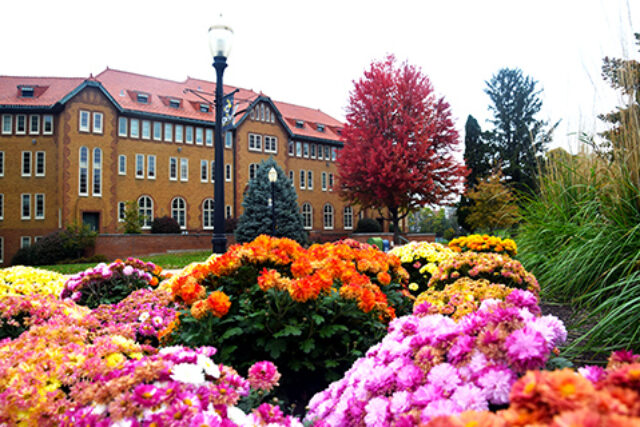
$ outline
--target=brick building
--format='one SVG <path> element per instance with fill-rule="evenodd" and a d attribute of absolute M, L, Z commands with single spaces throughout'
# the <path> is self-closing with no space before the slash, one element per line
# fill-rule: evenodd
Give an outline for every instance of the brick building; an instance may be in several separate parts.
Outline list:
<path fill-rule="evenodd" d="M 122 233 L 125 202 L 135 200 L 146 219 L 144 229 L 149 229 L 153 218 L 168 215 L 174 217 L 185 231 L 210 231 L 213 227 L 213 179 L 214 83 L 191 78 L 177 82 L 107 68 L 101 74 L 87 78 L 0 77 L 0 265 L 7 265 L 18 248 L 29 245 L 40 237 L 73 223 L 87 224 L 101 233 Z M 318 110 L 276 101 L 263 94 L 240 88 L 235 95 L 236 119 L 224 136 L 225 216 L 229 218 L 240 216 L 243 191 L 260 161 L 272 155 L 288 175 L 296 189 L 305 227 L 313 236 L 350 234 L 355 222 L 353 209 L 345 204 L 332 189 L 336 175 L 335 156 L 342 145 L 340 138 L 342 123 Z M 237 89 L 225 85 L 225 94 Z"/>

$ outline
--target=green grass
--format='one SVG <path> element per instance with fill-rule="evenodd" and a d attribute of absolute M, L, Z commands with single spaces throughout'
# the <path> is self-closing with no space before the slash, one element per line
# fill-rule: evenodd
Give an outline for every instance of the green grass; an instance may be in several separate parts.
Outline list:
<path fill-rule="evenodd" d="M 144 261 L 153 263 L 160 266 L 164 269 L 179 269 L 193 262 L 200 262 L 204 261 L 211 255 L 211 251 L 195 251 L 193 252 L 186 252 L 162 254 L 156 255 L 139 257 Z M 81 263 L 79 264 L 63 264 L 43 266 L 37 266 L 40 268 L 64 274 L 74 274 L 95 266 L 97 263 Z"/>

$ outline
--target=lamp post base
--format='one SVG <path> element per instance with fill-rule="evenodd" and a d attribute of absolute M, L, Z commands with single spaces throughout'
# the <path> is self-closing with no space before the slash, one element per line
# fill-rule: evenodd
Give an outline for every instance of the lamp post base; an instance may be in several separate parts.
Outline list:
<path fill-rule="evenodd" d="M 227 240 L 225 235 L 223 234 L 214 234 L 212 241 L 213 253 L 219 254 L 223 254 L 226 252 L 227 244 Z"/>

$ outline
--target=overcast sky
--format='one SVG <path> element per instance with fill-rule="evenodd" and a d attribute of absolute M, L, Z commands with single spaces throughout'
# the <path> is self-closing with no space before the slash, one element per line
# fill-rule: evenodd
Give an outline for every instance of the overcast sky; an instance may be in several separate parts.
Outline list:
<path fill-rule="evenodd" d="M 640 0 L 450 0 L 396 1 L 359 0 L 289 1 L 113 0 L 102 2 L 86 0 L 3 0 L 0 19 L 0 75 L 66 76 L 84 77 L 108 67 L 181 81 L 188 76 L 214 80 L 206 32 L 221 11 L 236 34 L 225 74 L 225 83 L 262 92 L 274 99 L 320 109 L 342 121 L 352 86 L 372 61 L 382 59 L 389 53 L 420 67 L 430 78 L 437 93 L 450 102 L 458 128 L 462 131 L 468 114 L 474 115 L 485 130 L 487 126 L 489 97 L 484 93 L 485 82 L 502 67 L 517 67 L 540 82 L 544 106 L 539 118 L 562 122 L 553 144 L 573 148 L 566 134 L 597 130 L 596 114 L 611 110 L 619 101 L 617 94 L 601 81 L 600 68 L 604 55 L 639 58 L 631 33 L 640 31 Z"/>

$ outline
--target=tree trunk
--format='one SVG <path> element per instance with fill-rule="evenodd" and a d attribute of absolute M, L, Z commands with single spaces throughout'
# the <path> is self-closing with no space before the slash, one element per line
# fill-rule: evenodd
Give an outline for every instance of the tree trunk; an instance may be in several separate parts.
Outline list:
<path fill-rule="evenodd" d="M 399 220 L 398 209 L 396 208 L 392 208 L 394 209 L 390 209 L 391 216 L 394 227 L 394 234 L 393 239 L 394 245 L 396 245 L 400 244 L 400 240 L 399 239 L 400 235 L 399 228 Z"/>

